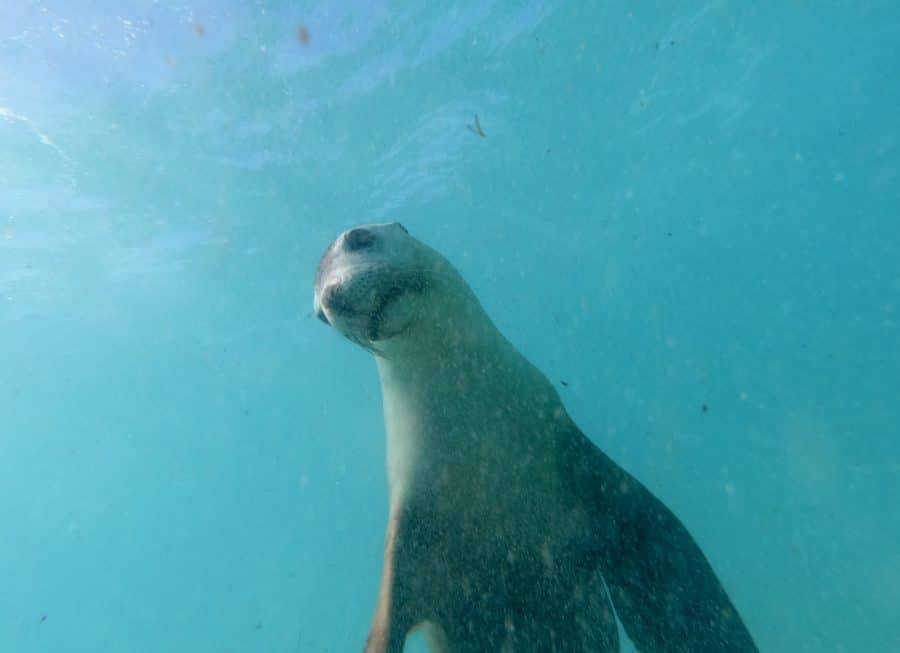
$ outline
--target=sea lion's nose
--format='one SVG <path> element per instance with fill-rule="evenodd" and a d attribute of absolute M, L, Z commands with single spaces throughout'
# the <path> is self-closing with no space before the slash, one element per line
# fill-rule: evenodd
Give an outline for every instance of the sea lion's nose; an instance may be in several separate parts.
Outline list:
<path fill-rule="evenodd" d="M 370 247 L 375 241 L 375 236 L 369 229 L 358 227 L 352 229 L 346 233 L 343 240 L 344 248 L 348 251 L 356 251 Z"/>

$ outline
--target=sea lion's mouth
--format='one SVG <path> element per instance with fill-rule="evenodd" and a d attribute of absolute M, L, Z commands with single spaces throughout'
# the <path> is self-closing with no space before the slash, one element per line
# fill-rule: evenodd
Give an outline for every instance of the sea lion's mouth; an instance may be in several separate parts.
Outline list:
<path fill-rule="evenodd" d="M 404 295 L 411 292 L 420 293 L 425 290 L 425 279 L 421 275 L 410 274 L 401 276 L 392 283 L 379 297 L 376 304 L 369 317 L 366 332 L 367 338 L 372 342 L 384 339 L 381 330 L 386 309 L 388 308 Z M 397 336 L 409 326 L 407 325 L 398 331 L 391 333 L 389 337 Z"/>
<path fill-rule="evenodd" d="M 382 340 L 397 335 L 405 329 L 392 329 L 390 333 L 384 332 L 388 309 L 407 293 L 422 293 L 426 287 L 424 275 L 414 272 L 392 273 L 376 276 L 368 275 L 363 279 L 351 279 L 329 285 L 323 292 L 317 315 L 326 324 L 333 325 L 334 317 L 351 324 L 355 322 L 357 326 L 350 329 L 357 332 L 357 338 L 362 337 L 371 342 Z"/>

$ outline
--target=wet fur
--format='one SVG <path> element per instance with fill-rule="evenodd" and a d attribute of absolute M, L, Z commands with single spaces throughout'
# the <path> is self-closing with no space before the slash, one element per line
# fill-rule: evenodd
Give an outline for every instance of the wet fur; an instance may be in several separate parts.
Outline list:
<path fill-rule="evenodd" d="M 342 235 L 326 252 L 316 280 L 316 309 L 345 335 L 376 354 L 384 400 L 390 503 L 381 588 L 365 653 L 400 653 L 410 630 L 423 627 L 433 653 L 544 653 L 618 652 L 616 614 L 641 653 L 755 653 L 756 646 L 705 557 L 681 522 L 649 491 L 590 442 L 568 416 L 553 386 L 498 332 L 464 281 L 446 260 L 393 225 L 369 225 L 366 251 L 347 252 Z M 330 307 L 330 296 L 342 299 Z"/>

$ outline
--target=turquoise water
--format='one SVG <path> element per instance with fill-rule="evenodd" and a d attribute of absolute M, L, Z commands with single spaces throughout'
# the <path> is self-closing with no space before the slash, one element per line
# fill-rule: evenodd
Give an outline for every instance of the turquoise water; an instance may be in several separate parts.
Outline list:
<path fill-rule="evenodd" d="M 398 220 L 457 264 L 504 333 L 554 381 L 582 429 L 675 509 L 703 547 L 763 651 L 900 651 L 900 432 L 900 9 L 891 2 L 667 3 L 458 2 L 424 10 L 425 3 L 53 1 L 0 4 L 0 651 L 307 652 L 361 650 L 376 599 L 386 506 L 380 397 L 373 360 L 311 317 L 312 283 L 318 257 L 337 232 L 359 222 Z M 486 138 L 467 130 L 476 113 Z"/>

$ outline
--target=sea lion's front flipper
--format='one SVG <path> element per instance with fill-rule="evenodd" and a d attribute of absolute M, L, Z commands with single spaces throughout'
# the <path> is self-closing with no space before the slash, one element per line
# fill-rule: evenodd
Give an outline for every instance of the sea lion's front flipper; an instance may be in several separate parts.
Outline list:
<path fill-rule="evenodd" d="M 587 480 L 587 494 L 596 510 L 593 531 L 588 539 L 591 543 L 583 548 L 582 563 L 599 564 L 618 616 L 627 634 L 642 653 L 759 653 L 752 638 L 700 548 L 675 515 L 647 489 L 591 444 L 593 453 L 582 451 L 581 468 Z"/>
<path fill-rule="evenodd" d="M 402 513 L 391 515 L 387 530 L 381 586 L 373 622 L 366 642 L 365 653 L 401 653 L 408 632 L 413 624 L 410 618 L 409 599 L 404 588 L 404 557 L 401 544 L 403 527 L 407 521 Z"/>

